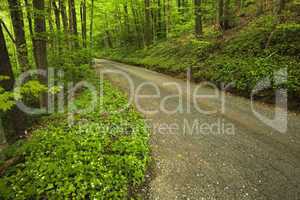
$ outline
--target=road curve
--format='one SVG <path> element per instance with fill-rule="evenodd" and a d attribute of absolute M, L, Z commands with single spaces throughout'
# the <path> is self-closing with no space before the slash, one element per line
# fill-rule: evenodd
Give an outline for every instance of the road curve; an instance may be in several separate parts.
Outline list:
<path fill-rule="evenodd" d="M 119 87 L 130 96 L 129 83 L 133 83 L 134 93 L 147 95 L 160 94 L 151 98 L 141 98 L 134 102 L 136 107 L 143 112 L 152 128 L 151 145 L 152 154 L 154 162 L 151 180 L 146 191 L 149 199 L 160 199 L 164 200 L 175 199 L 203 200 L 224 199 L 249 199 L 296 200 L 300 199 L 300 116 L 294 113 L 287 113 L 287 132 L 281 133 L 262 122 L 253 111 L 250 100 L 224 93 L 219 94 L 220 98 L 205 97 L 193 99 L 192 91 L 199 95 L 211 95 L 215 91 L 208 87 L 202 87 L 197 89 L 198 85 L 181 80 L 142 68 L 106 60 L 99 59 L 94 61 L 98 72 L 105 72 L 105 76 L 115 85 Z M 274 113 L 274 108 L 256 102 L 253 109 L 262 115 L 272 117 Z M 111 70 L 118 71 L 127 74 L 131 82 L 119 74 L 106 73 Z M 204 111 L 215 111 L 210 114 L 204 113 Z M 170 112 L 176 109 L 178 112 Z"/>

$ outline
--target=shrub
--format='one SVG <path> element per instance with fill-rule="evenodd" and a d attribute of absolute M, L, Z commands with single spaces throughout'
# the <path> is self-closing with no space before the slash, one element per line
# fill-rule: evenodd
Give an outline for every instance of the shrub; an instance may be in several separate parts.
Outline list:
<path fill-rule="evenodd" d="M 299 59 L 300 57 L 300 24 L 292 23 L 284 23 L 286 24 L 281 24 L 277 26 L 275 31 L 274 32 L 274 33 L 270 39 L 270 48 L 271 48 L 278 53 L 282 55 L 293 56 L 298 56 Z"/>

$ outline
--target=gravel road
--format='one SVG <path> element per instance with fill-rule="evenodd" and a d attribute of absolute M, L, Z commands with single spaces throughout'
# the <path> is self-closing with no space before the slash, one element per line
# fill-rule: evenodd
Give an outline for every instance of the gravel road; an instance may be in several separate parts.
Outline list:
<path fill-rule="evenodd" d="M 105 75 L 114 85 L 119 87 L 130 97 L 132 92 L 141 95 L 135 98 L 134 104 L 145 116 L 152 128 L 151 145 L 153 164 L 150 180 L 145 189 L 148 198 L 165 200 L 174 199 L 205 200 L 222 199 L 249 199 L 296 200 L 300 199 L 300 118 L 299 114 L 288 112 L 287 117 L 288 121 L 287 131 L 283 133 L 267 125 L 258 118 L 253 111 L 250 100 L 229 94 L 219 93 L 220 98 L 203 97 L 205 95 L 211 95 L 216 92 L 209 85 L 198 89 L 199 85 L 165 75 L 142 68 L 123 64 L 107 60 L 95 60 L 97 72 L 106 72 L 112 70 L 122 71 L 123 75 L 110 73 Z M 274 107 L 255 102 L 253 108 L 263 116 L 274 117 Z M 195 92 L 202 97 L 193 99 L 196 95 L 191 94 Z M 127 74 L 131 81 L 127 80 L 123 74 Z"/>

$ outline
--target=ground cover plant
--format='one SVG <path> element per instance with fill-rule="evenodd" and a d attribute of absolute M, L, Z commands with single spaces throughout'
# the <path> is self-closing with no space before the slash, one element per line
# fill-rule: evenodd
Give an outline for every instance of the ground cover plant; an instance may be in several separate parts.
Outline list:
<path fill-rule="evenodd" d="M 76 199 L 125 199 L 130 198 L 130 191 L 133 190 L 143 183 L 145 173 L 149 159 L 149 149 L 148 145 L 149 131 L 142 118 L 131 106 L 122 112 L 116 112 L 124 107 L 127 101 L 122 94 L 111 86 L 109 83 L 105 82 L 104 87 L 103 107 L 98 103 L 95 109 L 91 112 L 84 114 L 76 114 L 74 125 L 68 126 L 66 114 L 56 114 L 50 117 L 44 118 L 40 123 L 40 127 L 32 131 L 30 139 L 18 143 L 3 152 L 3 156 L 7 159 L 18 156 L 23 157 L 22 162 L 10 168 L 5 173 L 0 182 L 0 189 L 1 199 L 39 199 L 43 198 L 54 199 L 63 199 L 67 198 Z M 84 91 L 75 101 L 76 107 L 85 107 L 90 101 L 90 92 Z"/>

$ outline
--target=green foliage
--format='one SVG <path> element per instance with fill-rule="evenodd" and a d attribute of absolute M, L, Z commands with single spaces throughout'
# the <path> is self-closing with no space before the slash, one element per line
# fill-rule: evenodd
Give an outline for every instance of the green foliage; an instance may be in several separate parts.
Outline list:
<path fill-rule="evenodd" d="M 39 97 L 41 93 L 46 92 L 48 88 L 44 85 L 39 82 L 40 81 L 32 80 L 27 82 L 20 87 L 20 95 L 23 96 L 30 96 L 36 98 L 38 98 Z M 16 90 L 18 89 L 17 87 Z"/>
<path fill-rule="evenodd" d="M 4 91 L 4 89 L 0 87 L 0 110 L 5 112 L 6 111 L 10 110 L 15 104 L 14 97 L 13 93 L 12 92 L 8 92 Z"/>
<path fill-rule="evenodd" d="M 251 55 L 256 56 L 264 53 L 264 50 L 268 41 L 268 39 L 273 30 L 275 26 L 276 18 L 273 16 L 263 16 L 255 20 L 239 32 L 237 36 L 230 40 L 225 43 L 224 48 L 224 53 L 227 54 L 235 55 L 239 56 L 242 55 L 246 55 L 250 56 Z"/>
<path fill-rule="evenodd" d="M 274 73 L 282 69 L 287 69 L 289 74 L 291 74 L 288 79 L 288 83 L 284 85 L 291 93 L 295 93 L 299 90 L 300 86 L 299 82 L 300 68 L 299 62 L 295 60 L 277 55 L 274 55 L 266 57 L 244 57 L 243 59 L 239 58 L 231 57 L 227 55 L 218 55 L 209 60 L 203 65 L 204 67 L 199 69 L 194 78 L 201 80 L 208 80 L 213 81 L 219 83 L 234 83 L 234 87 L 240 91 L 250 92 L 258 83 L 266 78 L 273 80 L 274 76 Z M 283 85 L 275 85 L 273 82 L 271 88 L 275 89 L 280 86 L 281 87 Z"/>
<path fill-rule="evenodd" d="M 92 56 L 90 50 L 86 49 L 81 49 L 77 50 L 75 49 L 72 51 L 64 51 L 60 53 L 62 54 L 58 56 L 55 52 L 51 52 L 49 56 L 49 67 L 59 70 L 63 72 L 63 77 L 58 77 L 56 78 L 60 79 L 65 82 L 71 81 L 76 82 L 81 81 L 85 78 L 87 77 L 91 77 L 93 73 L 89 64 L 91 60 Z"/>
<path fill-rule="evenodd" d="M 263 16 L 250 23 L 250 25 L 241 30 L 236 37 L 231 40 L 227 41 L 224 48 L 224 53 L 234 55 L 248 55 L 258 56 L 267 55 L 274 52 L 281 55 L 288 56 L 300 56 L 300 25 L 294 22 L 289 22 L 281 24 L 276 25 L 276 18 L 273 16 Z"/>
<path fill-rule="evenodd" d="M 129 194 L 129 188 L 140 185 L 143 181 L 149 157 L 148 140 L 148 130 L 143 119 L 131 107 L 126 109 L 122 112 L 117 111 L 125 107 L 126 100 L 120 92 L 111 87 L 108 83 L 104 83 L 104 91 L 103 104 L 97 104 L 96 108 L 92 112 L 85 114 L 76 114 L 74 125 L 68 126 L 66 119 L 66 115 L 59 114 L 45 118 L 41 124 L 49 124 L 32 132 L 32 138 L 21 147 L 22 151 L 21 155 L 25 155 L 25 163 L 21 163 L 7 172 L 0 182 L 0 194 L 1 199 L 38 199 L 42 198 L 57 199 L 87 199 L 127 199 Z M 74 103 L 78 106 L 88 105 L 91 95 L 88 91 L 84 91 Z"/>
<path fill-rule="evenodd" d="M 180 73 L 185 73 L 188 67 L 196 65 L 199 60 L 205 60 L 210 54 L 218 46 L 213 42 L 206 40 L 198 40 L 190 36 L 186 36 L 188 37 L 184 37 L 165 42 L 161 42 L 153 45 L 146 49 L 140 50 L 135 50 L 129 51 L 125 49 L 118 49 L 109 51 L 101 52 L 100 55 L 106 57 L 117 60 L 129 63 L 141 65 L 154 70 L 173 74 Z"/>
<path fill-rule="evenodd" d="M 160 42 L 144 50 L 127 51 L 118 49 L 110 51 L 106 51 L 102 56 L 121 61 L 141 65 L 156 71 L 178 75 L 186 72 L 187 67 L 197 66 L 194 70 L 194 78 L 198 81 L 212 81 L 216 83 L 235 84 L 234 88 L 241 93 L 248 94 L 259 82 L 268 77 L 271 81 L 275 72 L 281 69 L 287 69 L 289 75 L 288 80 L 284 87 L 288 88 L 290 94 L 299 96 L 300 86 L 299 57 L 300 53 L 299 49 L 300 41 L 300 25 L 294 22 L 286 22 L 281 24 L 277 24 L 277 20 L 274 16 L 265 15 L 256 18 L 238 32 L 233 33 L 230 40 L 218 41 L 219 32 L 214 29 L 205 28 L 205 37 L 201 40 L 197 40 L 188 35 L 183 35 L 179 38 L 164 42 Z M 279 86 L 272 85 L 273 89 Z"/>
<path fill-rule="evenodd" d="M 13 108 L 16 102 L 16 100 L 22 100 L 20 99 L 27 100 L 37 100 L 40 95 L 48 90 L 46 86 L 42 84 L 38 81 L 32 80 L 34 81 L 29 81 L 24 84 L 18 88 L 17 89 L 16 87 L 14 91 L 6 91 L 2 88 L 0 86 L 0 111 L 7 111 Z"/>
<path fill-rule="evenodd" d="M 7 160 L 17 156 L 22 156 L 24 152 L 24 140 L 19 140 L 13 144 L 8 146 L 9 147 L 2 149 L 4 150 L 0 150 L 0 165 L 6 161 Z"/>
<path fill-rule="evenodd" d="M 296 56 L 300 59 L 300 24 L 294 23 L 285 23 L 277 26 L 275 31 L 270 39 L 270 43 L 269 47 L 281 55 Z"/>

